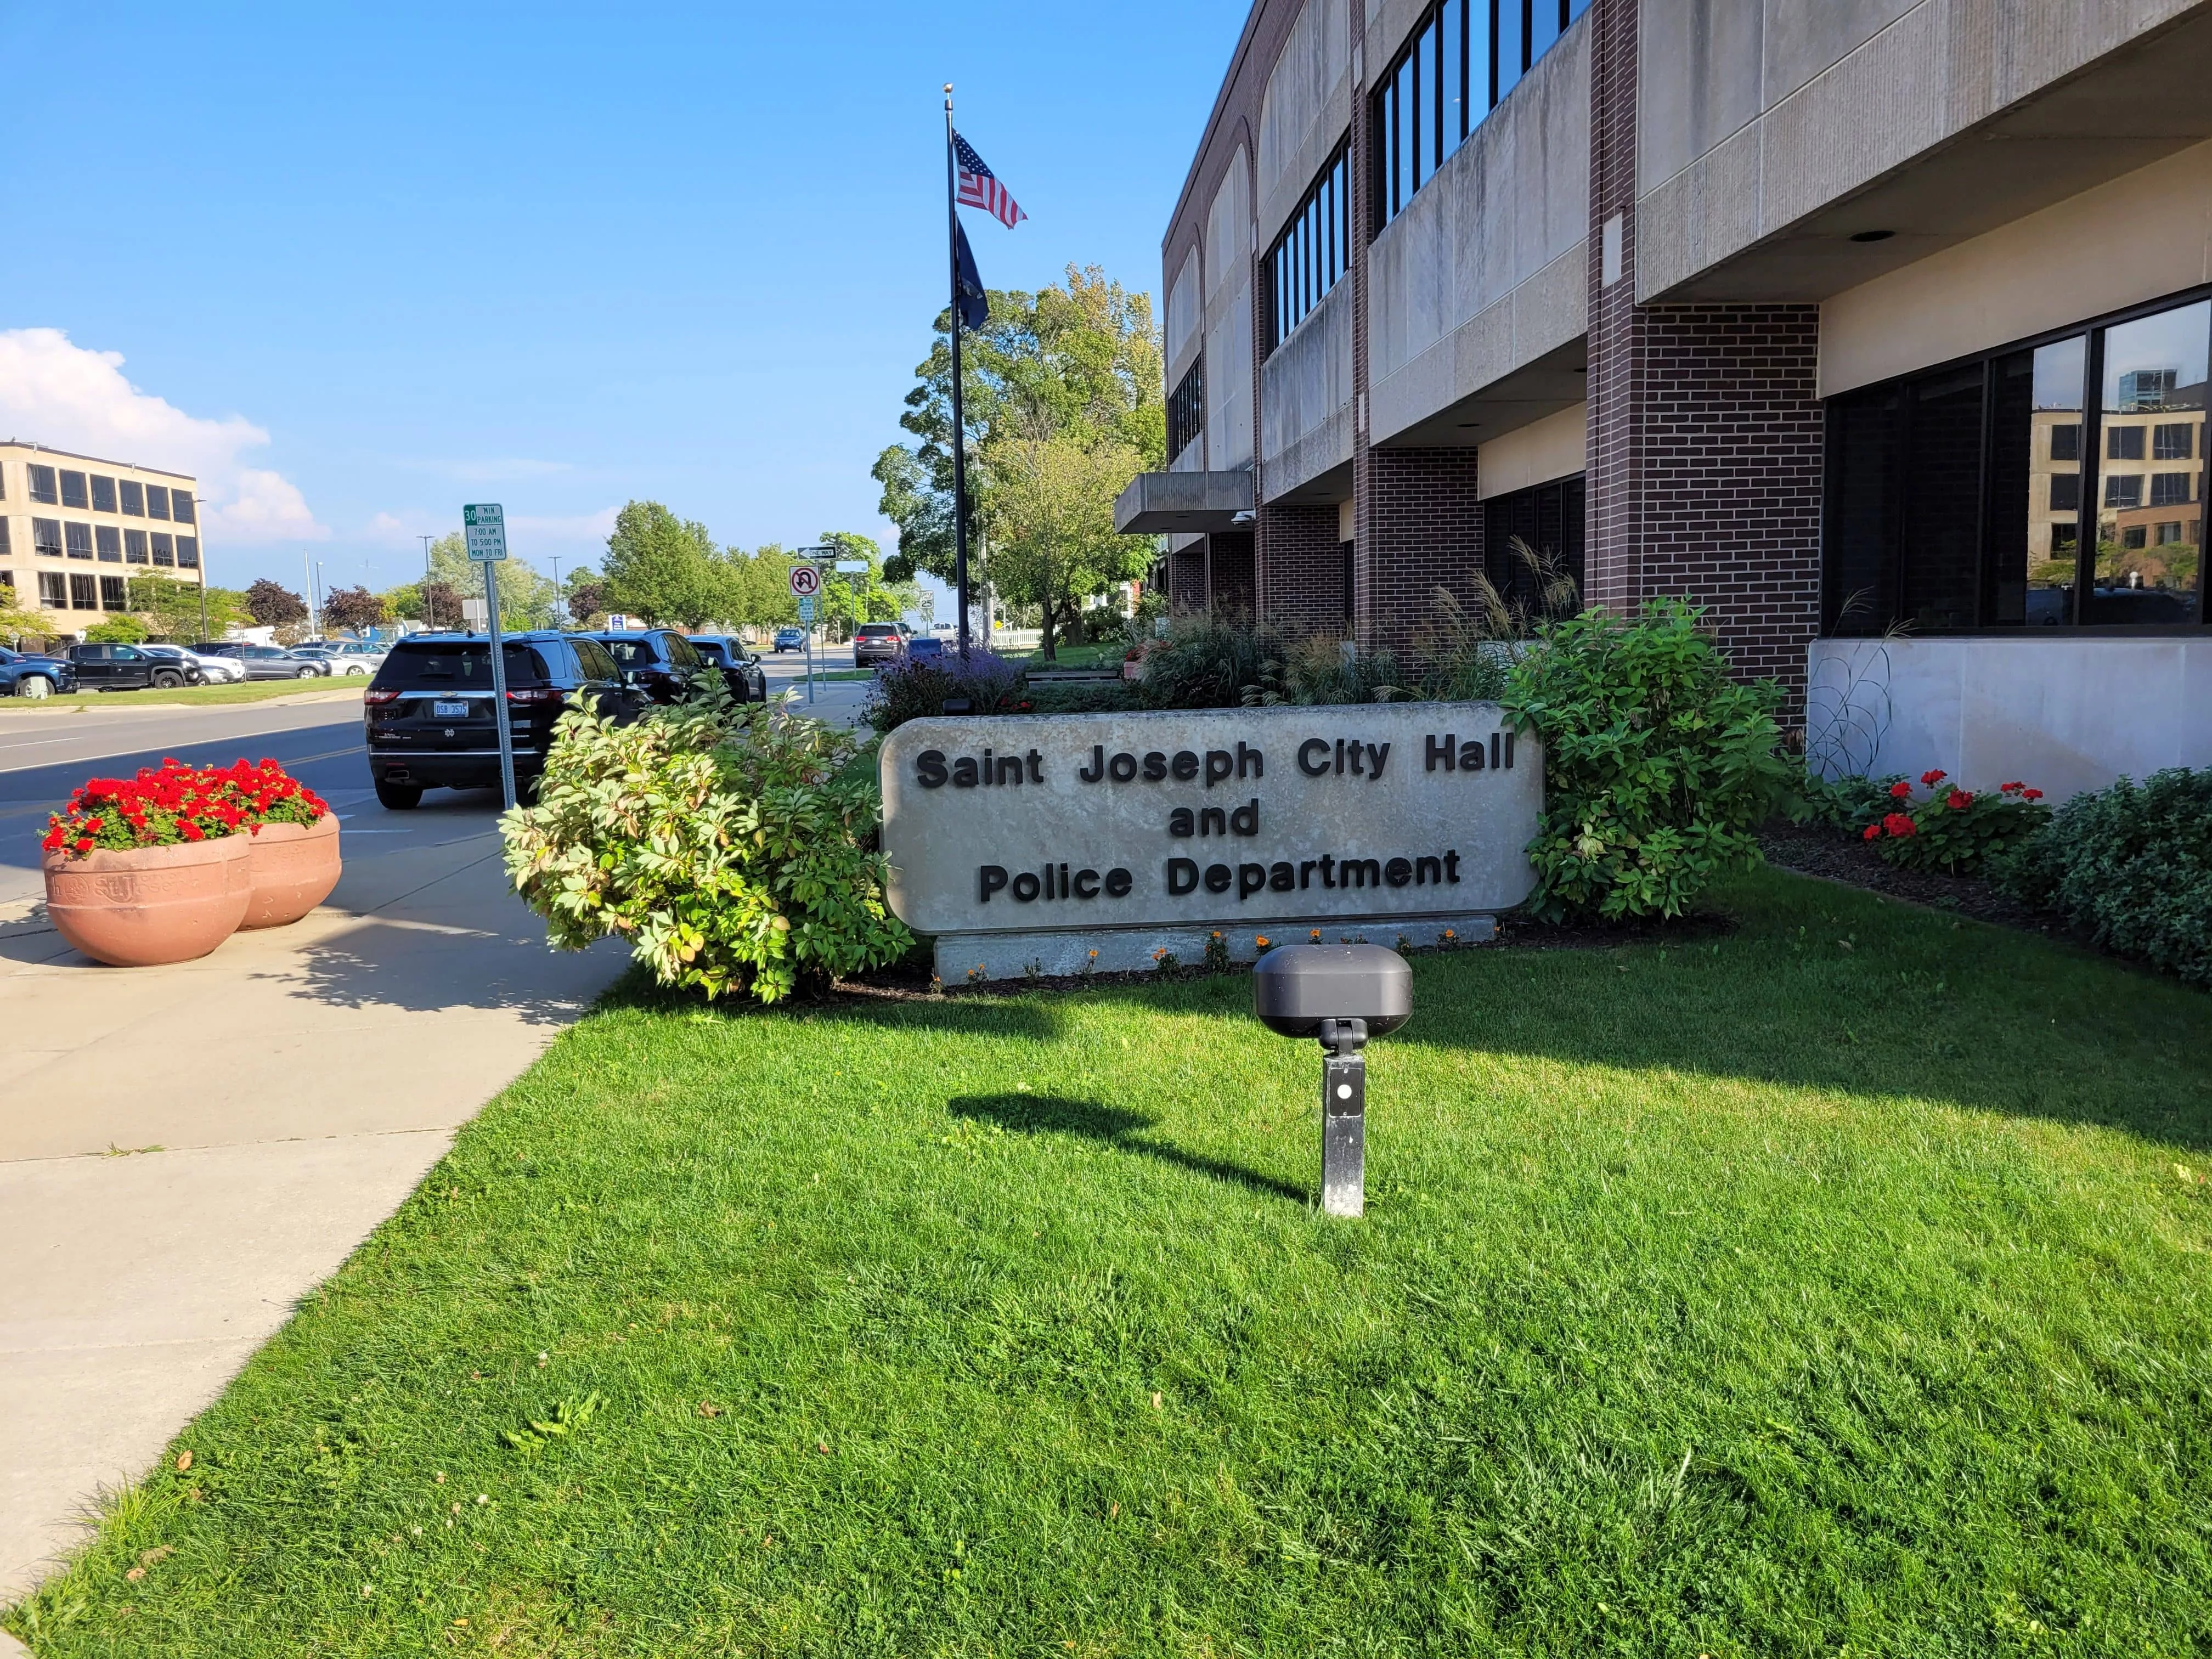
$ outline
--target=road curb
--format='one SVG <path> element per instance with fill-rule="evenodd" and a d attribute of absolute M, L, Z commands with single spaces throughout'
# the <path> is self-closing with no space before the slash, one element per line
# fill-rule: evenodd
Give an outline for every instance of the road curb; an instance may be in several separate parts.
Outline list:
<path fill-rule="evenodd" d="M 117 703 L 109 702 L 87 702 L 72 704 L 59 699 L 38 700 L 36 707 L 0 708 L 0 717 L 14 714 L 35 715 L 98 713 L 121 714 L 150 710 L 169 711 L 284 707 L 349 701 L 361 696 L 366 686 L 366 679 L 361 687 L 231 702 Z M 101 695 L 96 692 L 79 696 L 96 697 Z"/>

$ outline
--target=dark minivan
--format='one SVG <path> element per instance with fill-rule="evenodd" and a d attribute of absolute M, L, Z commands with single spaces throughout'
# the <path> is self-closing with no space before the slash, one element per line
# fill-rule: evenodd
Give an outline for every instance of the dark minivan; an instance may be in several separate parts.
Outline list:
<path fill-rule="evenodd" d="M 365 691 L 365 733 L 377 799 L 388 809 L 417 807 L 426 787 L 492 788 L 499 784 L 499 752 L 489 641 L 483 635 L 418 635 L 396 643 Z M 586 635 L 533 631 L 505 638 L 503 657 L 518 791 L 526 791 L 542 775 L 556 724 L 571 692 L 585 690 L 602 713 L 634 720 L 642 704 L 604 646 Z"/>

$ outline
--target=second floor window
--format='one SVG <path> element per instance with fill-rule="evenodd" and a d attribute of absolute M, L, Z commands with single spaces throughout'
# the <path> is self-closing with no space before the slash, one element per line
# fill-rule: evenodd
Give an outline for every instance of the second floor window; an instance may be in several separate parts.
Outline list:
<path fill-rule="evenodd" d="M 62 526 L 59 520 L 34 518 L 32 521 L 33 552 L 38 555 L 58 557 L 63 554 Z"/>
<path fill-rule="evenodd" d="M 138 529 L 125 529 L 124 536 L 127 563 L 143 565 L 149 562 L 148 532 Z"/>
<path fill-rule="evenodd" d="M 96 526 L 94 529 L 95 547 L 99 561 L 106 562 L 122 562 L 120 532 L 117 527 L 110 526 Z"/>
<path fill-rule="evenodd" d="M 1266 270 L 1270 304 L 1268 343 L 1272 350 L 1320 301 L 1350 264 L 1351 223 L 1347 140 L 1330 157 L 1267 254 Z"/>
<path fill-rule="evenodd" d="M 1202 351 L 1169 396 L 1166 412 L 1167 432 L 1166 450 L 1171 460 L 1199 436 L 1205 419 L 1204 359 Z"/>
<path fill-rule="evenodd" d="M 26 466 L 28 493 L 33 501 L 48 504 L 58 504 L 59 498 L 55 470 L 52 466 L 33 464 Z"/>
<path fill-rule="evenodd" d="M 199 552 L 197 537 L 178 536 L 176 547 L 178 564 L 180 568 L 195 569 L 199 568 Z"/>
<path fill-rule="evenodd" d="M 64 524 L 67 557 L 88 561 L 94 558 L 91 525 L 76 521 L 68 521 Z"/>
<path fill-rule="evenodd" d="M 1378 80 L 1373 99 L 1373 229 L 1381 230 L 1584 9 L 1589 0 L 1435 0 L 1386 74 Z"/>

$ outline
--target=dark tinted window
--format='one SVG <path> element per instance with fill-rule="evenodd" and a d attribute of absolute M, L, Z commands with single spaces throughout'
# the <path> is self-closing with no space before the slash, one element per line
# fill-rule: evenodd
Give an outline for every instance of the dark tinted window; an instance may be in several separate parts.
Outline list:
<path fill-rule="evenodd" d="M 1494 498 L 1486 506 L 1486 573 L 1517 624 L 1527 627 L 1550 616 L 1570 616 L 1578 611 L 1584 574 L 1584 479 L 1577 477 Z"/>
<path fill-rule="evenodd" d="M 489 650 L 487 641 L 409 641 L 397 644 L 375 676 L 376 685 L 387 688 L 441 687 L 491 689 Z M 533 647 L 509 643 L 504 647 L 507 679 L 510 686 L 544 684 L 552 679 L 544 656 Z"/>
<path fill-rule="evenodd" d="M 59 475 L 63 506 L 82 509 L 89 509 L 88 476 L 81 471 L 64 470 Z"/>
<path fill-rule="evenodd" d="M 671 662 L 678 668 L 695 669 L 705 666 L 704 660 L 688 639 L 680 635 L 671 635 L 663 636 L 664 645 Z"/>
<path fill-rule="evenodd" d="M 1920 629 L 1958 629 L 1975 626 L 1977 608 L 1984 373 L 1980 364 L 1923 380 L 1912 386 L 1905 525 L 1903 615 Z"/>
<path fill-rule="evenodd" d="M 171 510 L 174 521 L 182 524 L 195 523 L 193 500 L 186 491 L 173 490 L 170 496 Z"/>
<path fill-rule="evenodd" d="M 626 671 L 657 666 L 659 660 L 649 641 L 632 639 L 616 639 L 605 641 L 605 647 L 614 661 Z"/>
<path fill-rule="evenodd" d="M 861 626 L 858 631 L 863 636 L 878 638 L 896 636 L 899 630 L 895 623 L 867 623 Z"/>
<path fill-rule="evenodd" d="M 125 480 L 119 483 L 121 510 L 125 515 L 145 516 L 144 490 L 142 484 L 135 481 Z"/>
<path fill-rule="evenodd" d="M 166 487 L 149 485 L 145 488 L 146 500 L 146 515 L 155 520 L 167 520 L 170 517 L 169 502 L 169 492 Z"/>
<path fill-rule="evenodd" d="M 1891 389 L 1834 399 L 1829 409 L 1824 580 L 1824 630 L 1833 635 L 1880 635 L 1893 617 L 1902 434 L 1901 393 Z"/>
<path fill-rule="evenodd" d="M 38 503 L 58 504 L 58 497 L 54 469 L 49 466 L 33 464 L 26 467 L 30 499 Z"/>
<path fill-rule="evenodd" d="M 723 643 L 718 641 L 694 640 L 690 642 L 694 651 L 708 664 L 720 667 L 728 667 L 730 659 Z"/>
<path fill-rule="evenodd" d="M 112 513 L 117 511 L 116 482 L 113 478 L 99 475 L 93 475 L 90 479 L 92 507 L 96 511 Z"/>
<path fill-rule="evenodd" d="M 575 654 L 581 674 L 588 679 L 611 682 L 619 679 L 619 670 L 606 647 L 596 641 L 577 638 L 569 642 Z"/>

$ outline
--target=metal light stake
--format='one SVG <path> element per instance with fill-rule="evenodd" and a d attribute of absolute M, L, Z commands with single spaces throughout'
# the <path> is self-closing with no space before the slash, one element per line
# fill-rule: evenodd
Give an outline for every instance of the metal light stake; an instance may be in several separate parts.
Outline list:
<path fill-rule="evenodd" d="M 1324 1214 L 1350 1218 L 1364 1216 L 1365 1067 L 1363 1049 L 1369 1038 L 1396 1030 L 1411 1017 L 1411 968 L 1395 951 L 1369 945 L 1279 946 L 1261 957 L 1254 969 L 1255 1013 L 1268 1028 L 1287 1036 L 1317 1038 L 1324 1051 L 1322 1127 L 1322 1205 Z"/>

